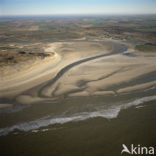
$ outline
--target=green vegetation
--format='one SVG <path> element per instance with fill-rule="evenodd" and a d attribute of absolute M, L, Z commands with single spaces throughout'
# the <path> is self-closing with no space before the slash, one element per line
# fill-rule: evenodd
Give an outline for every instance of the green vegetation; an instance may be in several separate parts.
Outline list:
<path fill-rule="evenodd" d="M 7 46 L 8 47 L 3 46 L 0 46 L 0 50 L 6 50 L 15 49 L 15 47 L 11 47 Z"/>
<path fill-rule="evenodd" d="M 136 31 L 145 32 L 156 32 L 156 28 L 140 28 L 135 30 L 138 30 Z"/>
<path fill-rule="evenodd" d="M 156 44 L 156 16 L 108 16 L 110 17 L 104 16 L 91 17 L 72 17 L 46 18 L 41 20 L 37 20 L 33 19 L 29 20 L 5 21 L 0 21 L 0 43 L 25 42 L 38 42 L 56 40 L 69 40 L 81 38 L 95 39 L 110 38 L 116 39 L 123 40 L 137 44 L 141 44 L 146 42 Z"/>
<path fill-rule="evenodd" d="M 143 44 L 145 45 L 136 45 L 136 50 L 143 51 L 143 52 L 148 51 L 152 52 L 156 51 L 156 45 L 147 45 Z"/>
<path fill-rule="evenodd" d="M 4 45 L 0 47 L 0 67 L 4 66 L 11 65 L 21 62 L 26 62 L 24 61 L 31 60 L 40 59 L 40 60 L 53 55 L 53 53 L 48 53 L 44 52 L 43 47 L 45 46 L 42 44 L 32 45 L 30 44 L 29 46 L 22 44 L 14 45 L 10 46 L 9 44 L 4 44 Z"/>

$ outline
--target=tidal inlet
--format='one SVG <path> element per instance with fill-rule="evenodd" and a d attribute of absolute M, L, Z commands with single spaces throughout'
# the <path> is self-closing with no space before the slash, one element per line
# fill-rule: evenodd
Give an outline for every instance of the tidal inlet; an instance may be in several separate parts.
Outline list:
<path fill-rule="evenodd" d="M 143 146 L 148 148 L 152 146 L 154 148 L 156 144 L 156 71 L 156 15 L 150 15 L 148 16 L 112 16 L 66 17 L 44 17 L 7 17 L 0 19 L 0 155 L 5 156 L 25 156 L 70 156 L 93 156 L 116 156 L 121 154 L 123 144 L 129 149 L 132 144 L 138 147 L 134 154 Z M 144 155 L 151 151 L 144 150 Z M 124 151 L 122 155 L 127 154 Z"/>

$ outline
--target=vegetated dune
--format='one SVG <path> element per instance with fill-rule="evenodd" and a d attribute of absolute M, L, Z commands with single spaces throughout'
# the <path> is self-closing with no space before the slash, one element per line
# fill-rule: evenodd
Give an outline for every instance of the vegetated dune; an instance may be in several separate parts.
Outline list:
<path fill-rule="evenodd" d="M 19 63 L 11 67 L 9 66 L 4 67 L 7 73 L 9 74 L 5 75 L 1 74 L 0 91 L 1 92 L 0 96 L 7 95 L 7 97 L 12 96 L 13 94 L 13 96 L 34 86 L 40 84 L 40 83 L 45 81 L 43 78 L 44 75 L 49 74 L 50 74 L 49 68 L 51 67 L 54 68 L 54 67 L 61 59 L 61 58 L 58 54 L 53 51 L 49 51 L 52 55 L 49 56 L 44 59 L 41 59 L 31 60 L 31 57 L 29 61 Z M 59 46 L 55 44 L 54 46 L 53 44 L 53 50 L 54 48 L 54 47 Z M 48 51 L 48 47 L 47 49 L 46 53 Z M 55 72 L 55 71 L 56 70 L 52 71 Z M 17 67 L 17 71 L 16 69 Z M 12 72 L 13 70 L 13 74 Z"/>

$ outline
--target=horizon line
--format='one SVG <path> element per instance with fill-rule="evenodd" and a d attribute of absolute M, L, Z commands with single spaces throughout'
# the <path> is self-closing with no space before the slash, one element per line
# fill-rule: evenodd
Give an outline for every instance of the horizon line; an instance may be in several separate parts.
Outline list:
<path fill-rule="evenodd" d="M 70 15 L 75 16 L 85 16 L 83 15 L 87 16 L 85 15 L 89 16 L 91 16 L 95 15 L 93 16 L 98 15 L 118 15 L 116 16 L 121 15 L 156 15 L 156 13 L 83 13 L 79 14 L 12 14 L 4 15 L 0 15 L 0 17 L 10 17 L 25 16 L 72 16 Z"/>

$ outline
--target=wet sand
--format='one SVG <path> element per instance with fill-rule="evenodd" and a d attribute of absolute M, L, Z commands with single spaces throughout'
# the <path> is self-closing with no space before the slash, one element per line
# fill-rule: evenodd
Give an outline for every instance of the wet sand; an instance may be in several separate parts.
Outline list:
<path fill-rule="evenodd" d="M 106 95 L 114 95 L 121 94 L 137 90 L 140 90 L 154 86 L 155 86 L 155 80 L 151 80 L 150 83 L 146 78 L 144 82 L 140 83 L 136 82 L 137 83 L 130 86 L 127 84 L 138 79 L 142 80 L 146 76 L 151 73 L 155 71 L 156 62 L 155 61 L 156 56 L 154 55 L 150 57 L 145 57 L 141 55 L 133 56 L 127 54 L 133 50 L 131 49 L 127 49 L 125 45 L 117 42 L 107 41 L 99 42 L 95 41 L 89 42 L 57 42 L 49 44 L 47 49 L 46 47 L 44 52 L 50 52 L 54 53 L 54 56 L 34 65 L 31 69 L 17 73 L 17 74 L 8 78 L 4 78 L 0 82 L 0 97 L 1 99 L 10 99 L 10 101 L 14 101 L 18 104 L 31 104 L 46 101 L 54 101 L 61 98 L 62 96 L 67 97 L 83 96 Z M 122 87 L 115 88 L 117 85 Z M 6 100 L 6 104 L 8 101 Z"/>

